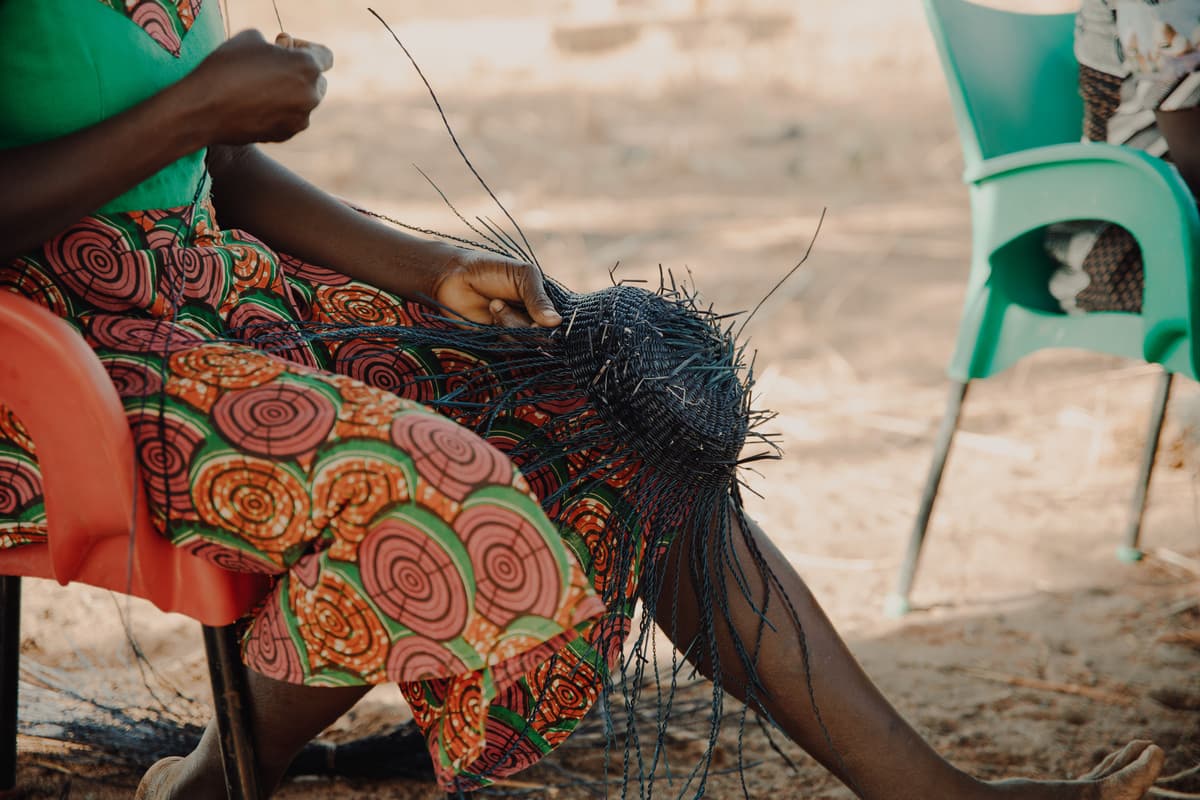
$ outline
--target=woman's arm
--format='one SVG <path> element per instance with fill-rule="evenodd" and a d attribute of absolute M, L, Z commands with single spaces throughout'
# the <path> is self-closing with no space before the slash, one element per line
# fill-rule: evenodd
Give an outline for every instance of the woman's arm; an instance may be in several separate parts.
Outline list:
<path fill-rule="evenodd" d="M 325 51 L 302 47 L 285 48 L 267 44 L 257 32 L 247 31 L 227 41 L 186 78 L 127 111 L 68 136 L 35 145 L 0 151 L 0 263 L 24 252 L 185 155 L 219 142 L 280 141 L 307 127 L 308 115 L 321 98 Z"/>
<path fill-rule="evenodd" d="M 429 292 L 435 278 L 457 249 L 444 244 L 414 237 L 381 224 L 326 193 L 273 160 L 253 145 L 212 147 L 207 160 L 214 184 L 214 200 L 221 226 L 246 230 L 272 247 L 312 263 L 330 267 L 356 279 L 412 299 Z"/>
<path fill-rule="evenodd" d="M 176 160 L 205 146 L 204 119 L 178 84 L 125 112 L 68 136 L 35 145 L 0 151 L 0 264 L 38 244 Z M 145 131 L 156 131 L 155 135 L 147 136 Z"/>
<path fill-rule="evenodd" d="M 535 266 L 408 235 L 363 215 L 284 168 L 253 146 L 213 147 L 208 160 L 214 183 L 214 200 L 222 226 L 241 228 L 262 239 L 272 247 L 311 262 L 327 266 L 362 281 L 410 299 L 431 298 L 477 323 L 519 326 L 535 323 L 552 327 L 561 321 L 544 291 L 541 273 Z"/>

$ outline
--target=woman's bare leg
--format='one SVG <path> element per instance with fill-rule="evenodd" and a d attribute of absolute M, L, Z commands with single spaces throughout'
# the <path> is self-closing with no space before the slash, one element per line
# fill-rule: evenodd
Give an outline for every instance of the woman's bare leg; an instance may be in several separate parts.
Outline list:
<path fill-rule="evenodd" d="M 774 629 L 760 625 L 760 618 L 730 574 L 722 576 L 729 587 L 729 618 L 748 649 L 753 647 L 760 628 L 762 632 L 756 673 L 768 696 L 754 698 L 791 738 L 866 800 L 900 800 L 1013 798 L 1023 800 L 1140 800 L 1162 767 L 1163 751 L 1147 742 L 1137 742 L 1111 757 L 1084 780 L 1048 783 L 1016 781 L 987 784 L 971 778 L 942 759 L 893 708 L 864 673 L 796 571 L 756 524 L 751 523 L 750 535 L 792 603 L 803 630 L 803 641 L 777 590 L 773 592 L 767 615 Z M 693 542 L 679 540 L 666 555 L 664 582 L 656 604 L 658 623 L 683 653 L 704 633 L 698 613 L 700 606 L 685 560 Z M 717 611 L 716 638 L 724 685 L 734 695 L 744 700 L 748 680 L 721 612 Z M 762 603 L 766 587 L 736 526 L 734 549 L 756 605 Z M 820 719 L 815 714 L 808 690 L 810 677 Z M 696 665 L 708 675 L 709 665 L 701 654 Z M 813 674 L 806 675 L 804 647 Z"/>
<path fill-rule="evenodd" d="M 764 629 L 757 672 L 769 696 L 758 700 L 788 735 L 868 800 L 926 800 L 930 798 L 1040 800 L 1140 800 L 1162 766 L 1162 750 L 1141 741 L 1110 757 L 1083 781 L 1047 783 L 1019 781 L 985 784 L 968 777 L 938 756 L 887 702 L 863 672 L 803 582 L 756 525 L 751 531 L 762 554 L 786 591 L 804 629 L 815 696 L 828 737 L 817 722 L 808 698 L 801 641 L 777 594 L 768 613 L 775 630 Z M 364 696 L 367 687 L 313 688 L 278 682 L 252 672 L 247 676 L 252 703 L 252 727 L 264 797 L 268 797 L 299 750 Z M 196 751 L 163 771 L 147 800 L 223 800 L 225 794 L 218 736 L 211 724 Z M 681 541 L 667 557 L 668 570 L 659 601 L 659 624 L 684 651 L 700 632 L 696 594 L 686 569 L 679 569 L 679 551 L 688 544 Z M 746 681 L 726 626 L 718 614 L 718 645 L 725 685 L 733 695 L 744 698 Z M 745 642 L 751 645 L 759 628 L 758 616 L 728 575 L 731 620 Z M 740 537 L 735 535 L 737 552 L 754 596 L 761 600 L 765 588 Z M 676 576 L 679 580 L 678 604 L 674 592 Z"/>
<path fill-rule="evenodd" d="M 251 724 L 263 799 L 269 797 L 281 780 L 291 762 L 305 745 L 352 707 L 370 687 L 315 688 L 274 681 L 249 670 L 248 689 L 251 699 Z M 144 800 L 225 800 L 224 775 L 215 723 L 210 723 L 196 749 L 184 759 L 164 769 L 155 791 L 149 792 Z"/>

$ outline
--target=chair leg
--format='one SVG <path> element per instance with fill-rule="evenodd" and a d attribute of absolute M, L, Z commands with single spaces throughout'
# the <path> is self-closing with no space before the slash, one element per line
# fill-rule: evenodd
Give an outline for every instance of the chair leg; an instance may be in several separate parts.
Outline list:
<path fill-rule="evenodd" d="M 1150 482 L 1158 451 L 1166 410 L 1170 396 L 1174 374 L 1164 371 L 1160 376 L 1156 387 L 1147 437 L 1130 511 L 1130 515 L 1123 544 L 1118 550 L 1118 556 L 1120 560 L 1130 563 L 1141 560 L 1143 553 L 1139 546 L 1141 530 Z"/>
<path fill-rule="evenodd" d="M 907 551 L 900 573 L 896 591 L 887 598 L 885 605 L 885 615 L 892 617 L 901 617 L 911 610 L 910 596 L 923 544 L 950 450 L 958 425 L 969 385 L 968 381 L 954 383 L 951 387 L 946 410 L 937 437 L 933 458 L 916 519 L 911 533 Z"/>
<path fill-rule="evenodd" d="M 15 788 L 17 779 L 17 730 L 18 708 L 18 681 L 20 646 L 20 622 L 21 578 L 16 576 L 0 576 L 0 791 L 7 791 Z"/>
<path fill-rule="evenodd" d="M 260 800 L 256 757 L 251 733 L 249 699 L 245 670 L 240 658 L 235 626 L 216 627 L 204 626 L 204 636 L 214 700 L 228 800 Z"/>

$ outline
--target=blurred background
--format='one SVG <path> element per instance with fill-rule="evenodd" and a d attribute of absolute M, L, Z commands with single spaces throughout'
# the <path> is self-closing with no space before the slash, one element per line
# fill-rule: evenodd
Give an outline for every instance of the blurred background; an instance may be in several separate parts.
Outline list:
<path fill-rule="evenodd" d="M 919 498 L 947 388 L 944 372 L 958 325 L 971 233 L 960 151 L 940 71 L 918 0 L 859 0 L 855 4 L 747 0 L 372 0 L 431 80 L 465 149 L 527 234 L 548 272 L 576 289 L 599 289 L 611 278 L 658 280 L 659 266 L 691 281 L 721 312 L 752 308 L 813 244 L 811 256 L 765 304 L 745 332 L 758 352 L 759 404 L 777 411 L 785 458 L 758 466 L 750 509 L 802 573 L 885 692 L 956 762 L 986 777 L 1082 773 L 1100 751 L 1134 736 L 1154 737 L 1169 750 L 1168 773 L 1200 762 L 1200 454 L 1200 392 L 1182 380 L 1172 402 L 1143 535 L 1150 557 L 1135 567 L 1115 561 L 1150 405 L 1154 371 L 1145 366 L 1069 351 L 1041 354 L 974 388 L 936 511 L 914 599 L 919 611 L 898 622 L 881 617 Z M 337 55 L 327 97 L 306 134 L 270 152 L 298 172 L 345 199 L 418 226 L 462 235 L 460 223 L 415 168 L 422 168 L 465 214 L 499 215 L 457 156 L 429 96 L 401 50 L 360 0 L 278 0 L 278 15 L 288 33 L 328 44 Z M 114 699 L 140 691 L 114 602 L 102 593 L 31 585 L 27 594 L 25 660 L 87 675 Z M 196 626 L 121 600 L 137 639 L 162 672 L 201 701 L 207 692 Z M 750 732 L 752 797 L 851 798 L 794 747 L 799 776 Z M 129 793 L 74 770 L 49 747 L 36 763 L 48 797 L 123 797 Z M 564 773 L 587 774 L 595 754 L 567 749 L 523 786 L 531 797 L 594 797 L 602 790 L 558 786 Z M 304 782 L 288 786 L 281 797 L 436 797 L 429 785 Z M 394 688 L 374 692 L 340 728 L 343 734 L 404 715 Z M 230 29 L 280 29 L 271 0 L 227 0 Z M 990 3 L 1046 13 L 1074 9 L 1071 1 Z M 713 798 L 740 796 L 735 777 L 721 777 L 709 789 Z M 681 758 L 699 746 L 682 732 Z M 1030 688 L 1027 678 L 1061 689 Z"/>

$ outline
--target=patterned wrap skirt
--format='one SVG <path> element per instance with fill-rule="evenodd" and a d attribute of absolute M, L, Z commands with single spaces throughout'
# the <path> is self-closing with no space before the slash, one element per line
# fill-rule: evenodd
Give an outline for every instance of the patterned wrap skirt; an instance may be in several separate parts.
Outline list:
<path fill-rule="evenodd" d="M 572 411 L 531 391 L 519 402 L 484 414 L 489 393 L 507 392 L 520 373 L 505 369 L 490 386 L 488 361 L 452 348 L 383 344 L 366 337 L 325 343 L 300 340 L 269 353 L 238 339 L 238 331 L 294 321 L 341 325 L 446 326 L 436 312 L 340 274 L 275 252 L 245 232 L 218 228 L 211 205 L 84 218 L 37 250 L 0 268 L 0 286 L 39 303 L 73 324 L 96 352 L 123 400 L 156 526 L 175 544 L 227 568 L 270 574 L 275 587 L 247 621 L 242 658 L 251 669 L 278 680 L 319 687 L 398 683 L 426 737 L 443 787 L 468 791 L 529 766 L 564 741 L 600 695 L 631 625 L 647 526 L 634 500 L 637 466 L 588 475 L 613 458 L 595 449 L 532 460 L 521 447 L 555 416 Z M 0 405 L 0 547 L 45 540 L 46 526 L 36 448 L 16 416 Z M 438 398 L 464 390 L 458 377 L 470 372 L 471 410 L 431 412 Z"/>

